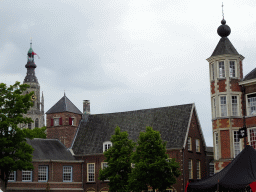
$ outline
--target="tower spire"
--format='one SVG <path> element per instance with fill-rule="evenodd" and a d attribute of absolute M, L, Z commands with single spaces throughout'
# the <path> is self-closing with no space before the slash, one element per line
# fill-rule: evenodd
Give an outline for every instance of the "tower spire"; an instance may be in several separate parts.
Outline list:
<path fill-rule="evenodd" d="M 222 1 L 222 11 L 223 21 L 224 19 L 224 12 L 223 8 L 224 6 Z"/>

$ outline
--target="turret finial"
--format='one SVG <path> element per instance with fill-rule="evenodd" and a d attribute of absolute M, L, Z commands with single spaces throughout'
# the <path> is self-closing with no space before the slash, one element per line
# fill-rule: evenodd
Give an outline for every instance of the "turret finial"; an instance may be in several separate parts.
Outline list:
<path fill-rule="evenodd" d="M 31 42 L 30 43 L 30 48 L 32 48 L 32 37 L 30 37 Z"/>
<path fill-rule="evenodd" d="M 223 8 L 224 6 L 222 1 L 222 11 L 223 21 L 224 19 L 224 12 Z"/>

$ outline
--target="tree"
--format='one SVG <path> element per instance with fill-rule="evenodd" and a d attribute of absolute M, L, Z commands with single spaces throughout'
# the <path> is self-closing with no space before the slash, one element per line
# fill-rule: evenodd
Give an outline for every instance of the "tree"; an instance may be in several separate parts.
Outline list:
<path fill-rule="evenodd" d="M 46 136 L 46 132 L 45 134 L 46 128 L 45 126 L 41 128 L 37 128 L 37 127 L 33 129 L 22 129 L 22 130 L 24 133 L 26 138 L 32 139 L 35 138 L 44 138 L 45 140 Z"/>
<path fill-rule="evenodd" d="M 129 187 L 131 191 L 140 192 L 143 190 L 147 191 L 150 187 L 154 192 L 157 188 L 159 191 L 166 191 L 166 189 L 176 183 L 176 179 L 180 174 L 179 168 L 179 164 L 173 159 L 168 159 L 168 156 L 166 152 L 166 142 L 162 141 L 160 133 L 158 131 L 154 131 L 151 127 L 147 127 L 145 132 L 141 132 L 138 140 L 138 144 L 135 151 L 132 156 L 132 160 L 135 164 L 135 168 L 132 171 L 129 177 Z"/>
<path fill-rule="evenodd" d="M 128 133 L 126 132 L 121 132 L 119 127 L 116 127 L 114 136 L 112 134 L 111 141 L 113 145 L 113 146 L 108 149 L 108 150 L 104 152 L 104 156 L 106 157 L 105 163 L 106 161 L 108 163 L 106 168 L 100 170 L 100 175 L 99 179 L 102 180 L 110 180 L 108 184 L 109 186 L 109 191 L 122 192 L 130 191 L 128 189 L 128 176 L 131 172 L 131 155 L 133 151 L 135 144 L 133 141 L 128 139 Z"/>
<path fill-rule="evenodd" d="M 18 128 L 18 124 L 23 123 L 28 123 L 33 122 L 31 118 L 23 117 L 23 114 L 26 114 L 30 107 L 33 106 L 33 102 L 31 101 L 31 97 L 33 94 L 33 92 L 24 95 L 22 94 L 30 85 L 21 85 L 17 82 L 9 87 L 8 87 L 3 83 L 0 84 L 0 169 L 1 173 L 0 178 L 2 189 L 5 192 L 8 182 L 8 177 L 12 171 L 21 170 L 32 170 L 33 166 L 31 162 L 33 149 L 30 145 L 26 143 L 26 136 L 25 132 Z"/>

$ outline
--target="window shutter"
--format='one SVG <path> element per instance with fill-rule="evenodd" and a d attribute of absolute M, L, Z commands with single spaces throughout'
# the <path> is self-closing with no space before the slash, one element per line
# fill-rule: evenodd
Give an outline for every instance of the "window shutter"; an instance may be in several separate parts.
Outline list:
<path fill-rule="evenodd" d="M 51 126 L 53 126 L 53 119 L 51 117 Z"/>
<path fill-rule="evenodd" d="M 72 125 L 72 119 L 73 118 L 69 117 L 69 125 Z"/>
<path fill-rule="evenodd" d="M 63 117 L 59 118 L 59 125 L 62 125 L 62 118 Z"/>

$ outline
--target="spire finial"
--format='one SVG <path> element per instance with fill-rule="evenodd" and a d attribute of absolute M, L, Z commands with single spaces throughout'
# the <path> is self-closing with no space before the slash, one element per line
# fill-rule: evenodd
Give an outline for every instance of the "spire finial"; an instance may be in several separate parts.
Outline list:
<path fill-rule="evenodd" d="M 66 96 L 65 93 L 65 89 L 64 92 L 64 96 Z"/>
<path fill-rule="evenodd" d="M 224 12 L 223 8 L 224 6 L 222 1 L 222 11 L 223 21 L 224 19 Z"/>
<path fill-rule="evenodd" d="M 30 43 L 30 48 L 32 48 L 32 37 L 30 37 L 31 42 Z"/>

